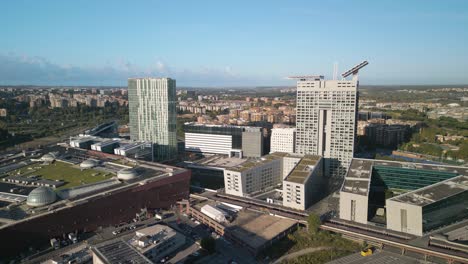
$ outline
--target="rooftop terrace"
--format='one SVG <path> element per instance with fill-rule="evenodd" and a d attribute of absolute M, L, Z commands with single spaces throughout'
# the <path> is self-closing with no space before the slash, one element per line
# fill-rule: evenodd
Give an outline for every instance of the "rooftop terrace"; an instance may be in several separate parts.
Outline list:
<path fill-rule="evenodd" d="M 287 177 L 286 176 L 285 181 L 287 181 L 297 183 L 304 183 L 310 175 L 313 170 L 319 161 L 320 161 L 321 157 L 316 155 L 304 155 L 300 161 Z"/>
<path fill-rule="evenodd" d="M 250 159 L 247 161 L 236 166 L 230 167 L 229 170 L 233 171 L 242 172 L 246 171 L 258 166 L 269 163 L 275 160 L 278 160 L 290 154 L 278 152 L 274 153 L 272 153 L 256 159 Z"/>

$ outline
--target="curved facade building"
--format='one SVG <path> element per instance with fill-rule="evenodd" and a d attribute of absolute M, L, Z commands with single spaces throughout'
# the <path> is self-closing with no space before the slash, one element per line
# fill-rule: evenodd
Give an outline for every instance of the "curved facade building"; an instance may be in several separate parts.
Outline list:
<path fill-rule="evenodd" d="M 189 193 L 190 171 L 184 170 L 178 170 L 173 176 L 150 178 L 146 178 L 145 182 L 128 184 L 128 187 L 105 190 L 106 195 L 96 195 L 71 198 L 69 205 L 60 207 L 40 214 L 33 218 L 26 218 L 5 226 L 0 226 L 0 238 L 9 238 L 0 240 L 0 259 L 16 256 L 22 252 L 27 251 L 29 247 L 37 248 L 48 244 L 50 239 L 54 237 L 60 237 L 71 232 L 79 231 L 77 233 L 90 232 L 108 226 L 132 220 L 135 216 L 143 208 L 150 210 L 161 208 L 168 208 L 181 199 L 188 199 Z"/>

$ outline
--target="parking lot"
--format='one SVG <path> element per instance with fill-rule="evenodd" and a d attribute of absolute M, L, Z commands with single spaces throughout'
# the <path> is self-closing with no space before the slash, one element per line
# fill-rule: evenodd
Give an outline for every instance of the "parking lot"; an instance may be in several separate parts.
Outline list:
<path fill-rule="evenodd" d="M 186 244 L 173 254 L 164 259 L 164 263 L 210 263 L 215 264 L 220 263 L 257 263 L 252 255 L 242 248 L 238 247 L 217 234 L 210 228 L 182 214 L 178 217 L 173 214 L 166 218 L 161 220 L 152 218 L 136 222 L 131 221 L 114 226 L 105 227 L 99 230 L 94 233 L 82 234 L 78 236 L 80 241 L 76 244 L 64 245 L 59 249 L 48 252 L 40 257 L 43 261 L 50 259 L 73 254 L 73 253 L 82 251 L 91 254 L 89 247 L 106 241 L 118 238 L 127 241 L 133 238 L 136 230 L 157 224 L 167 225 L 186 236 Z M 200 243 L 201 239 L 209 236 L 213 237 L 216 241 L 216 253 L 210 255 L 201 248 Z"/>

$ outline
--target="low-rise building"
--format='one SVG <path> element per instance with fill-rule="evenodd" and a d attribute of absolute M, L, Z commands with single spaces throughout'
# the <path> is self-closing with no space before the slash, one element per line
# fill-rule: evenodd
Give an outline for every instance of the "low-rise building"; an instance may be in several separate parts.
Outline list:
<path fill-rule="evenodd" d="M 274 188 L 282 189 L 282 205 L 288 207 L 300 210 L 306 210 L 310 205 L 314 198 L 314 194 L 318 194 L 322 181 L 322 157 L 314 155 L 291 154 L 280 152 L 275 152 L 256 160 L 250 160 L 233 167 L 224 169 L 225 194 L 246 197 L 252 197 L 276 189 Z"/>
<path fill-rule="evenodd" d="M 389 147 L 395 147 L 407 140 L 410 134 L 411 130 L 409 126 L 405 125 L 400 125 L 396 124 L 392 125 L 371 123 L 365 129 L 365 135 L 368 140 L 369 144 L 382 146 Z"/>
<path fill-rule="evenodd" d="M 456 221 L 468 218 L 468 210 L 465 205 L 468 200 L 468 176 L 458 176 L 417 190 L 399 195 L 389 199 L 386 201 L 387 215 L 387 228 L 393 230 L 420 236 L 427 232 Z"/>
<path fill-rule="evenodd" d="M 322 176 L 321 156 L 305 155 L 287 176 L 283 181 L 283 206 L 284 206 L 300 210 L 306 210 L 317 197 L 320 191 L 319 188 L 321 186 Z"/>
<path fill-rule="evenodd" d="M 138 230 L 135 234 L 135 237 L 132 239 L 130 244 L 136 248 L 140 252 L 149 259 L 154 262 L 157 262 L 177 250 L 185 244 L 185 236 L 177 232 L 173 229 L 165 225 L 155 225 L 149 227 Z"/>
<path fill-rule="evenodd" d="M 243 209 L 244 208 L 228 204 L 216 204 L 210 201 L 206 201 L 191 205 L 188 209 L 188 214 L 211 228 L 217 233 L 227 239 L 244 248 L 253 254 L 256 255 L 279 239 L 294 231 L 297 227 L 297 222 L 287 218 L 274 216 Z M 200 210 L 207 205 L 222 208 L 235 216 L 230 221 L 218 222 Z"/>
<path fill-rule="evenodd" d="M 247 196 L 257 192 L 266 191 L 282 183 L 282 164 L 281 159 L 282 157 L 274 153 L 265 156 L 257 160 L 248 161 L 237 166 L 229 168 L 224 170 L 225 193 L 238 196 Z"/>
<path fill-rule="evenodd" d="M 447 225 L 468 217 L 468 211 L 465 206 L 468 198 L 468 168 L 466 167 L 377 160 L 361 159 L 353 159 L 343 183 L 340 194 L 339 218 L 364 224 L 377 223 L 385 226 L 391 230 L 421 236 L 428 232 L 441 226 Z"/>
<path fill-rule="evenodd" d="M 187 123 L 184 125 L 185 135 L 185 151 L 191 152 L 231 155 L 232 151 L 243 154 L 240 156 L 253 157 L 260 157 L 263 153 L 263 135 L 260 127 L 237 126 L 223 125 L 209 125 L 194 123 Z"/>
<path fill-rule="evenodd" d="M 92 263 L 97 264 L 103 264 L 126 263 L 152 264 L 153 262 L 139 252 L 134 248 L 124 241 L 120 240 L 112 240 L 95 246 L 91 248 L 93 256 Z"/>

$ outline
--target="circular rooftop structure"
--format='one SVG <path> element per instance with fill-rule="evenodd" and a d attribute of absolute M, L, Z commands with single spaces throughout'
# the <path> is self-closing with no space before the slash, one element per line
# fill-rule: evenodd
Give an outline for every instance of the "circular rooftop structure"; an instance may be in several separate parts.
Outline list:
<path fill-rule="evenodd" d="M 98 162 L 95 160 L 92 159 L 88 159 L 80 163 L 80 168 L 85 169 L 93 168 L 94 167 L 98 165 Z"/>
<path fill-rule="evenodd" d="M 41 186 L 31 191 L 28 196 L 26 202 L 28 206 L 34 207 L 38 207 L 47 205 L 52 203 L 56 201 L 56 194 L 51 188 L 43 186 Z"/>
<path fill-rule="evenodd" d="M 42 161 L 47 162 L 53 162 L 56 158 L 54 154 L 52 153 L 48 153 L 44 155 L 41 158 Z"/>
<path fill-rule="evenodd" d="M 126 168 L 119 171 L 118 171 L 117 175 L 118 179 L 123 180 L 129 180 L 134 179 L 138 177 L 138 172 L 133 168 Z"/>

